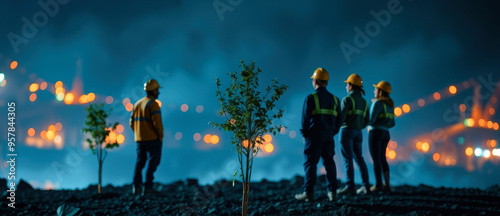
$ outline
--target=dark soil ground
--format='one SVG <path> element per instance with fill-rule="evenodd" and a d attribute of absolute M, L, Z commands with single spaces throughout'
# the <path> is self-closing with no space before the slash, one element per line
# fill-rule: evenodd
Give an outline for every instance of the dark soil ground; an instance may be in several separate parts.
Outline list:
<path fill-rule="evenodd" d="M 296 201 L 293 196 L 299 191 L 304 177 L 296 176 L 290 180 L 284 180 L 277 182 L 264 181 L 252 183 L 250 190 L 250 196 L 249 215 L 500 215 L 500 186 L 494 185 L 484 190 L 473 188 L 436 188 L 424 185 L 414 186 L 403 185 L 394 187 L 394 191 L 390 193 L 338 197 L 337 202 L 329 202 L 327 198 L 324 183 L 324 176 L 318 178 L 319 182 L 316 187 L 315 201 L 308 203 Z M 155 187 L 162 192 L 156 195 L 135 196 L 131 194 L 131 185 L 116 187 L 109 185 L 103 188 L 103 195 L 97 195 L 95 184 L 83 190 L 32 190 L 28 184 L 17 190 L 16 197 L 15 209 L 7 207 L 8 200 L 5 192 L 1 202 L 0 215 L 57 215 L 58 207 L 61 211 L 65 207 L 66 211 L 74 210 L 75 214 L 65 215 L 237 215 L 241 214 L 242 185 L 238 181 L 233 188 L 231 181 L 221 180 L 212 185 L 200 186 L 195 178 L 166 184 L 156 184 Z"/>

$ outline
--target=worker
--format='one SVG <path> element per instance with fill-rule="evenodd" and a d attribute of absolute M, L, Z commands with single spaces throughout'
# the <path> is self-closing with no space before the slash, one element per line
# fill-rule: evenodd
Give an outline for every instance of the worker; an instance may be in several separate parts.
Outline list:
<path fill-rule="evenodd" d="M 389 168 L 386 157 L 386 149 L 390 139 L 389 129 L 395 126 L 394 113 L 394 101 L 388 96 L 391 92 L 391 85 L 385 81 L 381 81 L 376 85 L 372 85 L 375 87 L 374 94 L 375 98 L 370 110 L 370 119 L 369 124 L 371 128 L 369 132 L 369 143 L 370 153 L 373 159 L 376 184 L 369 189 L 373 192 L 391 192 Z M 385 180 L 385 187 L 382 183 L 382 172 Z"/>
<path fill-rule="evenodd" d="M 302 127 L 301 132 L 305 140 L 305 144 L 304 153 L 306 162 L 304 163 L 305 177 L 303 188 L 303 193 L 294 195 L 297 200 L 310 201 L 314 201 L 314 186 L 316 182 L 317 168 L 317 164 L 321 156 L 326 171 L 327 187 L 327 194 L 330 201 L 336 201 L 337 176 L 336 171 L 336 166 L 333 158 L 335 153 L 334 149 L 335 147 L 333 138 L 338 132 L 342 122 L 339 115 L 340 111 L 339 99 L 330 93 L 326 88 L 329 78 L 328 71 L 322 68 L 317 68 L 312 75 L 312 85 L 316 91 L 306 97 L 303 107 L 302 118 Z"/>
<path fill-rule="evenodd" d="M 369 118 L 368 111 L 368 102 L 362 97 L 366 94 L 363 89 L 362 80 L 360 76 L 356 74 L 351 74 L 345 82 L 348 95 L 341 100 L 341 118 L 343 119 L 343 123 L 341 127 L 340 135 L 341 151 L 343 158 L 344 165 L 346 173 L 346 185 L 344 188 L 337 190 L 337 195 L 345 195 L 366 194 L 370 192 L 370 187 L 368 175 L 368 170 L 362 154 L 362 144 L 363 138 L 362 129 L 368 125 Z M 353 158 L 360 169 L 363 183 L 362 187 L 356 190 L 354 182 L 354 171 Z"/>
<path fill-rule="evenodd" d="M 132 115 L 130 119 L 130 126 L 134 132 L 135 141 L 137 142 L 137 158 L 134 177 L 133 181 L 134 183 L 132 190 L 133 194 L 138 195 L 142 195 L 143 190 L 142 171 L 148 159 L 148 153 L 149 155 L 149 162 L 146 174 L 146 180 L 144 184 L 144 194 L 157 194 L 158 192 L 153 187 L 154 172 L 155 172 L 160 162 L 162 149 L 162 141 L 164 136 L 162 120 L 160 107 L 156 100 L 159 95 L 159 84 L 155 79 L 151 79 L 144 84 L 144 90 L 146 91 L 147 95 L 135 103 L 133 108 Z"/>

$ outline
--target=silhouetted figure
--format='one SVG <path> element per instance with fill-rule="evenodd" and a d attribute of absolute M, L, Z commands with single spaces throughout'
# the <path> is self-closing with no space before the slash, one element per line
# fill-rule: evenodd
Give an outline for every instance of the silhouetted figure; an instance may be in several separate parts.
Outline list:
<path fill-rule="evenodd" d="M 341 115 L 343 122 L 340 132 L 340 137 L 341 149 L 344 165 L 346 172 L 346 186 L 342 189 L 337 190 L 337 195 L 345 195 L 366 194 L 370 192 L 370 185 L 368 175 L 368 170 L 362 154 L 362 144 L 363 138 L 362 129 L 368 125 L 369 118 L 368 109 L 368 102 L 362 97 L 365 93 L 363 89 L 362 80 L 360 76 L 356 74 L 351 74 L 345 82 L 348 95 L 342 99 L 341 106 Z M 353 158 L 360 169 L 363 183 L 363 186 L 356 191 L 354 180 L 354 173 Z"/>
<path fill-rule="evenodd" d="M 336 195 L 337 181 L 336 166 L 333 158 L 335 153 L 334 148 L 334 135 L 338 133 L 342 122 L 339 116 L 340 111 L 340 107 L 338 98 L 327 91 L 326 87 L 329 79 L 329 74 L 324 68 L 317 68 L 312 77 L 313 81 L 312 84 L 316 91 L 306 97 L 303 108 L 302 119 L 302 127 L 301 132 L 306 140 L 304 151 L 306 162 L 304 163 L 305 175 L 303 188 L 304 192 L 300 194 L 296 194 L 295 197 L 298 200 L 310 201 L 314 200 L 314 186 L 316 182 L 317 168 L 317 164 L 321 156 L 326 171 L 328 196 L 331 201 L 336 201 Z"/>
<path fill-rule="evenodd" d="M 369 142 L 370 152 L 373 159 L 376 184 L 370 188 L 372 192 L 378 192 L 382 191 L 391 192 L 389 168 L 386 157 L 386 150 L 390 137 L 389 128 L 391 128 L 395 125 L 394 114 L 394 101 L 388 96 L 391 92 L 391 86 L 388 82 L 380 81 L 377 85 L 373 85 L 375 88 L 374 92 L 375 98 L 370 110 L 370 120 L 369 124 L 372 128 L 369 132 Z M 382 172 L 385 180 L 385 188 L 382 182 Z"/>
<path fill-rule="evenodd" d="M 162 142 L 164 135 L 160 107 L 156 100 L 158 98 L 160 86 L 156 80 L 152 79 L 143 85 L 147 95 L 147 96 L 137 101 L 134 106 L 130 120 L 130 126 L 134 132 L 135 140 L 137 143 L 137 158 L 134 177 L 134 182 L 133 193 L 137 195 L 141 195 L 143 182 L 142 179 L 142 171 L 148 159 L 148 153 L 149 155 L 149 163 L 146 175 L 146 180 L 144 186 L 144 194 L 153 194 L 158 192 L 153 189 L 153 184 L 154 174 L 160 162 L 162 149 Z"/>

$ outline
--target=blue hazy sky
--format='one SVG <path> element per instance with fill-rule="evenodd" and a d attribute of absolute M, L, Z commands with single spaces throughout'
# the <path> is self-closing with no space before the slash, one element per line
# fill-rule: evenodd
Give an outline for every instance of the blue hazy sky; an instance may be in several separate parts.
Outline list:
<path fill-rule="evenodd" d="M 7 102 L 16 101 L 17 157 L 17 178 L 24 178 L 40 188 L 49 182 L 57 188 L 82 188 L 97 182 L 97 159 L 88 151 L 82 150 L 83 137 L 81 133 L 87 105 L 67 105 L 59 101 L 48 91 L 38 90 L 36 102 L 30 102 L 29 84 L 46 80 L 50 87 L 60 80 L 69 91 L 80 82 L 83 93 L 94 92 L 97 96 L 94 103 L 103 102 L 107 96 L 112 96 L 115 102 L 105 107 L 114 109 L 110 120 L 125 124 L 125 143 L 119 148 L 110 152 L 104 164 L 103 182 L 121 185 L 131 183 L 136 157 L 133 134 L 128 125 L 129 113 L 122 104 L 122 99 L 129 98 L 134 102 L 144 96 L 142 85 L 147 79 L 156 78 L 162 87 L 160 97 L 165 136 L 162 159 L 154 180 L 165 183 L 190 177 L 198 178 L 204 184 L 223 178 L 231 178 L 237 164 L 236 152 L 231 150 L 230 141 L 231 134 L 214 129 L 208 122 L 224 120 L 216 115 L 219 109 L 215 93 L 215 77 L 223 77 L 223 85 L 226 73 L 238 70 L 239 60 L 254 61 L 262 69 L 261 86 L 274 78 L 290 87 L 277 105 L 285 109 L 284 119 L 275 122 L 288 126 L 287 132 L 273 137 L 274 152 L 255 159 L 253 180 L 267 179 L 277 180 L 303 174 L 303 140 L 299 133 L 302 104 L 305 96 L 313 91 L 309 77 L 317 67 L 325 67 L 330 73 L 329 91 L 340 97 L 346 96 L 344 80 L 353 72 L 363 77 L 367 101 L 373 97 L 373 84 L 384 79 L 392 84 L 392 96 L 397 106 L 411 104 L 411 112 L 397 119 L 396 127 L 391 130 L 392 139 L 398 143 L 396 160 L 390 162 L 395 184 L 427 184 L 435 186 L 485 187 L 499 182 L 499 157 L 481 158 L 465 156 L 465 147 L 487 148 L 485 139 L 500 139 L 498 131 L 478 128 L 467 129 L 440 140 L 420 140 L 420 136 L 460 122 L 458 105 L 466 104 L 469 108 L 464 115 L 468 117 L 473 90 L 462 85 L 463 81 L 476 80 L 481 87 L 478 101 L 485 106 L 499 85 L 500 49 L 499 3 L 495 1 L 255 1 L 138 1 L 40 1 L 58 4 L 46 6 L 33 2 L 7 0 L 0 9 L 0 73 L 5 73 L 6 85 L 0 88 L 0 116 L 6 116 Z M 37 148 L 26 144 L 28 128 L 35 128 L 37 138 L 40 131 L 57 122 L 62 123 L 63 148 L 59 151 L 53 147 Z M 220 141 L 216 146 L 193 140 L 194 133 L 219 135 Z M 336 135 L 336 160 L 339 179 L 346 180 Z M 363 146 L 370 173 L 370 181 L 374 183 L 373 169 L 365 133 Z M 433 152 L 457 161 L 451 167 L 432 160 Z M 416 141 L 428 141 L 432 147 L 426 155 L 415 150 Z M 458 93 L 450 97 L 446 91 L 450 85 L 457 85 Z M 434 92 L 441 92 L 444 98 L 436 102 L 431 99 Z M 418 107 L 417 100 L 423 98 L 428 102 L 424 107 Z M 14 59 L 20 65 L 13 71 L 9 66 Z M 6 159 L 6 145 L 2 145 L 1 158 Z M 350 46 L 347 54 L 341 49 L 341 44 Z M 181 111 L 181 104 L 190 106 L 186 113 Z M 7 166 L 1 166 L 3 177 L 7 176 Z M 198 105 L 204 106 L 203 113 L 195 111 Z M 458 144 L 458 137 L 464 137 L 465 144 Z M 500 117 L 494 115 L 491 120 L 498 123 Z M 181 139 L 174 138 L 177 132 L 183 133 Z M 355 171 L 356 182 L 360 182 L 359 172 Z M 0 137 L 5 141 L 7 133 L 1 133 Z"/>

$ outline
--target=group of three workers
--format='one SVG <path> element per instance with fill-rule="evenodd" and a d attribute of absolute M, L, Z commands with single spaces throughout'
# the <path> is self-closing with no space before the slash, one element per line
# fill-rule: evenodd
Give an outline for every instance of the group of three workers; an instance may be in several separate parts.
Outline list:
<path fill-rule="evenodd" d="M 381 81 L 375 86 L 373 102 L 369 110 L 367 101 L 363 97 L 364 93 L 362 78 L 356 74 L 351 74 L 345 82 L 348 95 L 341 100 L 326 90 L 329 78 L 328 72 L 324 68 L 319 68 L 314 71 L 312 84 L 316 91 L 306 97 L 303 108 L 302 117 L 302 127 L 301 131 L 305 139 L 304 155 L 306 160 L 304 164 L 305 174 L 303 193 L 294 195 L 297 200 L 314 201 L 314 186 L 316 181 L 317 164 L 321 156 L 325 167 L 328 193 L 327 194 L 330 201 L 335 201 L 338 195 L 347 195 L 366 194 L 372 192 L 387 192 L 391 190 L 390 186 L 389 167 L 385 155 L 387 146 L 390 139 L 389 129 L 395 125 L 394 116 L 394 103 L 390 97 L 391 87 L 388 82 Z M 336 166 L 333 158 L 335 154 L 334 136 L 340 131 L 341 150 L 346 173 L 346 187 L 337 190 L 337 181 Z M 376 184 L 370 187 L 367 167 L 362 155 L 362 143 L 363 139 L 362 130 L 369 125 L 371 128 L 369 132 L 369 145 L 370 153 L 373 159 Z M 361 172 L 363 186 L 356 190 L 354 182 L 353 158 L 357 163 Z M 382 172 L 385 180 L 385 186 L 382 182 Z"/>

